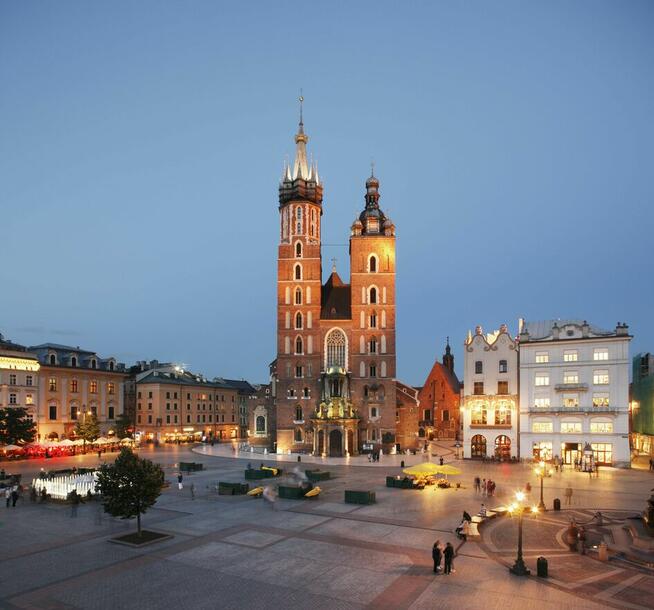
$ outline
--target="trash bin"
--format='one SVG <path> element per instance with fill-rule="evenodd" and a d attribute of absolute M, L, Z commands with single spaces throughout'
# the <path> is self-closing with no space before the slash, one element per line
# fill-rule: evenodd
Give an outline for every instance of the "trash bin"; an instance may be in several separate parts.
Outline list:
<path fill-rule="evenodd" d="M 601 542 L 598 547 L 598 558 L 599 560 L 604 562 L 608 561 L 608 548 L 606 543 L 605 542 Z"/>
<path fill-rule="evenodd" d="M 561 509 L 561 501 L 559 498 L 555 498 L 553 502 L 553 507 L 555 511 L 560 511 Z"/>
<path fill-rule="evenodd" d="M 548 563 L 547 559 L 541 556 L 537 560 L 537 576 L 543 578 L 548 578 Z"/>

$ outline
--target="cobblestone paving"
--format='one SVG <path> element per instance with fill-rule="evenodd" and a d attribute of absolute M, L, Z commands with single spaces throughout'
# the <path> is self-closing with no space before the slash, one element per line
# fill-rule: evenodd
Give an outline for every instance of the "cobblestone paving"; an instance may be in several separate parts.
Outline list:
<path fill-rule="evenodd" d="M 385 488 L 385 475 L 400 473 L 398 468 L 328 466 L 334 478 L 321 483 L 324 493 L 314 501 L 279 500 L 273 508 L 264 499 L 219 496 L 212 490 L 217 481 L 243 481 L 244 460 L 193 455 L 183 448 L 171 448 L 147 455 L 165 464 L 168 480 L 175 481 L 177 461 L 202 461 L 207 470 L 185 478 L 186 488 L 180 492 L 172 485 L 144 518 L 144 527 L 172 534 L 174 538 L 139 550 L 108 543 L 110 537 L 133 529 L 133 524 L 103 515 L 93 503 L 80 507 L 78 518 L 72 518 L 66 505 L 21 503 L 16 509 L 0 508 L 0 608 L 72 609 L 227 608 L 383 608 L 523 609 L 529 608 L 653 608 L 654 574 L 616 559 L 605 563 L 569 552 L 559 535 L 572 515 L 580 522 L 588 521 L 597 507 L 605 511 L 604 529 L 593 530 L 599 537 L 641 508 L 654 477 L 645 471 L 606 471 L 598 482 L 571 471 L 545 482 L 547 504 L 570 484 L 576 489 L 572 509 L 525 520 L 525 560 L 533 571 L 538 555 L 548 556 L 550 579 L 513 577 L 507 570 L 515 555 L 516 525 L 510 518 L 499 518 L 482 527 L 482 541 L 461 543 L 453 533 L 464 509 L 475 514 L 483 501 L 489 506 L 501 504 L 533 477 L 523 465 L 499 466 L 463 463 L 462 489 L 395 490 Z M 455 572 L 448 576 L 432 573 L 430 549 L 437 538 L 456 547 Z M 374 489 L 378 503 L 372 506 L 344 505 L 343 489 Z M 476 473 L 498 481 L 496 498 L 477 497 L 469 484 Z M 197 497 L 192 500 L 187 486 L 194 483 Z M 43 464 L 21 464 L 25 471 Z"/>

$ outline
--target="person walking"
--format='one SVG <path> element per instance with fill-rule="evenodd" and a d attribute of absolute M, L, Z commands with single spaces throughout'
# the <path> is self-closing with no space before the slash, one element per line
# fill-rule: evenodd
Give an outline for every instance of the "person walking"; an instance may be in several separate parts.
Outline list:
<path fill-rule="evenodd" d="M 433 561 L 434 563 L 433 572 L 437 574 L 441 569 L 440 565 L 442 557 L 442 548 L 439 539 L 433 544 L 432 555 Z"/>
<path fill-rule="evenodd" d="M 71 494 L 71 518 L 76 518 L 78 513 L 78 508 L 81 501 L 81 498 L 75 489 Z"/>
<path fill-rule="evenodd" d="M 177 479 L 178 483 L 178 490 L 180 490 L 180 492 L 183 488 L 183 476 L 181 472 L 178 475 Z"/>
<path fill-rule="evenodd" d="M 11 492 L 12 507 L 15 507 L 17 501 L 19 497 L 18 491 L 18 487 L 14 486 Z"/>
<path fill-rule="evenodd" d="M 649 463 L 649 469 L 650 471 L 654 470 L 654 459 L 650 458 Z"/>
<path fill-rule="evenodd" d="M 190 491 L 191 499 L 194 500 L 195 500 L 195 485 L 192 483 L 190 487 Z"/>
<path fill-rule="evenodd" d="M 453 565 L 454 549 L 451 543 L 449 541 L 445 548 L 443 553 L 444 557 L 444 574 L 450 574 L 453 570 Z"/>
<path fill-rule="evenodd" d="M 572 503 L 572 499 L 573 491 L 569 484 L 565 489 L 566 505 L 571 505 Z"/>
<path fill-rule="evenodd" d="M 485 496 L 487 493 L 487 485 L 486 480 L 487 479 L 483 478 L 481 484 L 481 490 L 482 496 Z"/>
<path fill-rule="evenodd" d="M 439 464 L 442 466 L 444 464 L 444 460 L 442 456 L 439 459 Z"/>
<path fill-rule="evenodd" d="M 10 487 L 6 487 L 5 490 L 6 507 L 9 508 L 10 506 L 12 491 Z"/>
<path fill-rule="evenodd" d="M 481 482 L 479 477 L 477 475 L 474 479 L 474 485 L 476 494 L 477 493 L 479 493 L 481 489 Z"/>

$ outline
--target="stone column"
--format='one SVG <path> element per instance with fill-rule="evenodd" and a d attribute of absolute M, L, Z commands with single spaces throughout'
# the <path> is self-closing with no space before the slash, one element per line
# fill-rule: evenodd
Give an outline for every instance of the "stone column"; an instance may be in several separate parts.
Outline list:
<path fill-rule="evenodd" d="M 344 444 L 344 450 L 345 456 L 347 456 L 349 451 L 348 446 L 348 430 L 346 426 L 343 426 Z"/>

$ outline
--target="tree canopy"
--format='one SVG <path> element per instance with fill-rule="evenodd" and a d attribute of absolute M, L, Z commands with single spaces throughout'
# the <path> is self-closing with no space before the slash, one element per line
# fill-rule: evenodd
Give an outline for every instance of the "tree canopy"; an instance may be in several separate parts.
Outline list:
<path fill-rule="evenodd" d="M 160 466 L 149 460 L 138 457 L 128 448 L 123 448 L 113 464 L 103 464 L 98 473 L 97 491 L 102 494 L 104 510 L 113 516 L 125 519 L 137 518 L 137 532 L 141 536 L 141 526 L 140 517 L 156 502 L 164 486 L 164 473 Z"/>
<path fill-rule="evenodd" d="M 131 427 L 132 423 L 130 419 L 127 414 L 123 413 L 117 419 L 115 423 L 115 435 L 117 439 L 121 439 L 127 437 L 131 438 L 132 434 Z"/>
<path fill-rule="evenodd" d="M 23 407 L 11 407 L 0 409 L 0 444 L 25 444 L 33 441 L 36 435 L 36 426 L 32 420 L 28 415 L 27 409 Z"/>
<path fill-rule="evenodd" d="M 92 442 L 100 436 L 100 428 L 97 417 L 94 413 L 89 413 L 89 414 L 77 420 L 75 427 L 75 435 L 83 439 L 87 442 Z"/>

